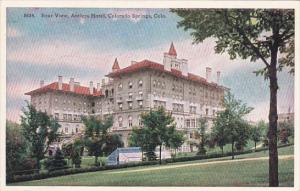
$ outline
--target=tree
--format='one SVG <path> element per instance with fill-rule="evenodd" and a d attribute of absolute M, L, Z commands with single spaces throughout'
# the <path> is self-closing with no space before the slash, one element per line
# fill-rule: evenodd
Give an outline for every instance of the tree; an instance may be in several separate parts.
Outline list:
<path fill-rule="evenodd" d="M 223 156 L 224 152 L 224 149 L 223 149 L 227 142 L 228 142 L 228 138 L 226 134 L 225 135 L 225 131 L 221 122 L 223 122 L 220 120 L 216 120 L 212 121 L 214 122 L 212 131 L 211 136 L 211 140 L 217 144 L 220 148 Z"/>
<path fill-rule="evenodd" d="M 245 104 L 243 104 L 240 100 L 236 100 L 232 94 L 229 92 L 225 95 L 223 104 L 224 110 L 218 112 L 216 118 L 214 119 L 213 132 L 215 136 L 220 138 L 222 144 L 230 143 L 232 150 L 232 159 L 234 159 L 234 147 L 236 143 L 241 147 L 246 144 L 247 139 L 249 139 L 249 126 L 245 120 L 243 120 L 243 117 L 250 112 L 253 108 L 249 107 Z"/>
<path fill-rule="evenodd" d="M 67 163 L 64 159 L 64 157 L 62 151 L 58 148 L 55 153 L 54 158 L 53 156 L 49 156 L 48 160 L 45 161 L 45 166 L 48 171 L 60 170 L 63 169 L 67 168 Z"/>
<path fill-rule="evenodd" d="M 279 122 L 278 125 L 278 133 L 279 139 L 281 142 L 281 143 L 285 144 L 289 142 L 288 138 L 294 136 L 294 127 L 293 122 L 287 121 L 282 121 L 284 122 Z"/>
<path fill-rule="evenodd" d="M 107 155 L 111 154 L 115 149 L 122 147 L 124 147 L 124 144 L 121 138 L 118 134 L 108 134 L 106 137 L 105 148 L 104 146 L 103 152 Z"/>
<path fill-rule="evenodd" d="M 37 167 L 40 170 L 40 160 L 43 159 L 45 154 L 48 150 L 50 144 L 55 141 L 58 136 L 58 130 L 60 126 L 57 121 L 46 113 L 37 111 L 34 107 L 27 102 L 27 107 L 23 109 L 23 114 L 21 117 L 21 126 L 23 135 L 26 140 L 30 145 L 30 152 L 32 157 L 36 159 Z"/>
<path fill-rule="evenodd" d="M 208 141 L 206 132 L 207 128 L 207 120 L 203 118 L 201 119 L 199 119 L 199 135 L 200 141 L 198 147 L 198 154 L 203 155 L 207 154 L 206 153 L 205 145 L 207 144 L 207 140 Z"/>
<path fill-rule="evenodd" d="M 157 144 L 153 141 L 155 140 L 151 138 L 151 133 L 148 128 L 135 128 L 137 127 L 133 128 L 132 132 L 129 138 L 129 145 L 132 146 L 137 146 L 141 147 L 142 155 L 142 159 L 144 158 L 143 155 L 144 152 L 146 152 L 147 161 L 148 160 L 156 160 L 155 149 Z"/>
<path fill-rule="evenodd" d="M 102 120 L 95 117 L 93 116 L 89 116 L 91 117 L 83 117 L 82 120 L 85 126 L 85 136 L 84 141 L 91 155 L 95 156 L 95 165 L 98 166 L 102 164 L 98 162 L 98 157 L 104 154 L 104 151 L 111 146 L 109 141 L 111 136 L 108 132 L 109 128 L 111 128 L 113 124 L 113 120 L 112 116 L 110 116 Z"/>
<path fill-rule="evenodd" d="M 16 123 L 7 120 L 6 123 L 6 175 L 7 177 L 11 177 L 16 173 L 14 172 L 22 170 L 21 166 L 29 155 L 28 148 L 29 145 L 22 134 L 20 125 Z"/>
<path fill-rule="evenodd" d="M 166 146 L 171 148 L 175 150 L 175 158 L 176 156 L 176 149 L 177 149 L 183 144 L 185 139 L 184 138 L 184 134 L 181 132 L 176 130 L 174 126 L 170 127 L 168 132 L 169 136 L 168 141 L 166 144 Z"/>
<path fill-rule="evenodd" d="M 193 38 L 195 43 L 201 43 L 204 39 L 212 37 L 216 40 L 215 53 L 222 53 L 227 52 L 232 60 L 238 57 L 245 59 L 250 58 L 251 61 L 261 60 L 264 67 L 255 73 L 258 75 L 264 75 L 265 79 L 269 80 L 270 96 L 269 123 L 269 186 L 278 186 L 278 163 L 277 140 L 277 93 L 278 89 L 277 74 L 283 67 L 290 67 L 292 73 L 294 69 L 294 51 L 293 47 L 294 41 L 294 26 L 295 22 L 293 9 L 171 9 L 183 19 L 178 23 L 178 27 L 183 27 L 185 31 L 189 30 Z M 278 64 L 278 54 L 281 53 L 281 60 Z"/>
<path fill-rule="evenodd" d="M 238 126 L 236 130 L 237 130 L 237 135 L 236 140 L 235 147 L 237 151 L 243 151 L 245 146 L 247 145 L 249 138 L 250 140 L 251 134 L 251 126 L 244 120 L 240 120 L 238 121 L 237 122 Z"/>
<path fill-rule="evenodd" d="M 170 138 L 170 128 L 175 128 L 174 118 L 172 117 L 171 113 L 167 113 L 163 107 L 160 107 L 156 110 L 151 110 L 150 112 L 144 113 L 143 113 L 141 117 L 142 119 L 142 123 L 144 124 L 145 132 L 149 133 L 151 141 L 156 144 L 159 148 L 159 154 L 160 152 L 159 161 L 160 165 L 161 163 L 161 157 L 162 145 L 165 144 L 166 146 Z M 175 132 L 175 131 L 176 130 L 172 131 Z"/>
<path fill-rule="evenodd" d="M 62 148 L 62 152 L 66 158 L 67 156 L 68 158 L 68 162 L 71 158 L 72 162 L 72 166 L 75 165 L 75 168 L 79 168 L 81 163 L 81 157 L 84 147 L 83 139 L 82 141 L 80 138 L 76 138 L 72 143 L 64 144 L 63 144 Z"/>
<path fill-rule="evenodd" d="M 253 126 L 252 125 L 251 132 L 251 136 L 250 136 L 255 145 L 255 152 L 256 150 L 257 142 L 261 141 L 261 140 L 263 136 L 263 132 L 266 128 L 266 125 L 264 121 L 259 121 L 257 125 Z"/>

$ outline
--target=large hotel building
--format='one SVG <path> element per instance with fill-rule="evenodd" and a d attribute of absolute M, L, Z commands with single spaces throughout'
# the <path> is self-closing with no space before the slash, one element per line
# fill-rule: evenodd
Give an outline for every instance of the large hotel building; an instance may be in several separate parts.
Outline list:
<path fill-rule="evenodd" d="M 113 64 L 112 70 L 101 83 L 97 83 L 96 88 L 91 80 L 89 87 L 82 86 L 71 77 L 69 83 L 64 83 L 62 76 L 58 76 L 58 81 L 45 86 L 42 80 L 39 88 L 25 94 L 31 96 L 31 103 L 37 110 L 46 112 L 56 118 L 59 122 L 61 126 L 60 131 L 65 137 L 71 137 L 83 133 L 84 126 L 81 120 L 81 115 L 94 115 L 101 118 L 107 115 L 113 115 L 114 123 L 111 132 L 121 135 L 125 146 L 128 146 L 128 138 L 133 127 L 142 127 L 140 116 L 142 112 L 146 112 L 161 106 L 172 113 L 178 129 L 184 131 L 188 140 L 191 133 L 198 125 L 198 118 L 207 118 L 209 128 L 212 124 L 212 120 L 215 116 L 217 111 L 222 110 L 222 101 L 225 93 L 228 89 L 219 84 L 220 76 L 220 71 L 216 72 L 217 78 L 216 82 L 212 82 L 211 77 L 212 73 L 211 68 L 206 68 L 206 78 L 204 78 L 188 72 L 188 60 L 177 58 L 177 54 L 173 42 L 168 52 L 164 53 L 163 64 L 158 63 L 148 60 L 137 62 L 132 61 L 131 65 L 121 69 L 116 58 Z M 183 152 L 189 151 L 190 147 L 187 140 L 179 150 Z"/>

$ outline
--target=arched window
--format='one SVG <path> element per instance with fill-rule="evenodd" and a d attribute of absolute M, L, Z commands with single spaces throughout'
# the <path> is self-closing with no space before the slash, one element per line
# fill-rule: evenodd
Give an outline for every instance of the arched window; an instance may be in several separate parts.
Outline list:
<path fill-rule="evenodd" d="M 123 123 L 123 119 L 120 115 L 118 118 L 119 127 L 122 127 L 123 126 L 122 121 Z"/>
<path fill-rule="evenodd" d="M 132 116 L 128 116 L 128 126 L 131 127 L 132 127 Z"/>

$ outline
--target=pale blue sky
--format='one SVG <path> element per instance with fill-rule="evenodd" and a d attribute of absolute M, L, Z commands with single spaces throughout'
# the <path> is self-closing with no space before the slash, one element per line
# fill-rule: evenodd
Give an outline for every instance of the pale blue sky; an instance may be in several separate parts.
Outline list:
<path fill-rule="evenodd" d="M 22 8 L 8 8 L 7 13 L 7 118 L 17 121 L 25 99 L 29 99 L 24 93 L 38 87 L 41 79 L 45 80 L 46 84 L 57 80 L 58 75 L 64 75 L 64 82 L 68 82 L 70 77 L 74 77 L 84 85 L 88 85 L 88 81 L 100 82 L 104 75 L 109 72 L 114 59 L 118 57 L 121 67 L 129 66 L 131 60 L 147 59 L 162 63 L 163 53 L 167 51 L 171 42 L 174 42 L 179 57 L 189 59 L 189 72 L 204 76 L 206 66 L 212 67 L 214 76 L 217 70 L 221 71 L 222 84 L 230 88 L 237 97 L 256 109 L 247 117 L 252 120 L 267 119 L 269 94 L 267 81 L 264 81 L 263 77 L 257 77 L 251 72 L 262 67 L 261 63 L 251 63 L 247 60 L 238 60 L 230 61 L 227 55 L 218 55 L 213 52 L 214 43 L 213 39 L 209 39 L 198 45 L 192 45 L 192 39 L 188 33 L 175 27 L 180 18 L 166 9 L 56 9 L 44 8 L 40 9 Z M 294 98 L 293 94 L 294 88 L 294 78 L 285 71 L 279 74 L 279 112 L 287 112 L 289 105 L 293 110 Z M 89 15 L 93 13 L 98 14 L 107 14 L 111 13 L 122 14 L 165 15 L 165 18 L 139 19 L 103 19 L 55 18 L 55 13 Z M 35 18 L 24 18 L 25 13 L 35 13 Z M 40 14 L 53 14 L 53 18 L 42 18 Z"/>

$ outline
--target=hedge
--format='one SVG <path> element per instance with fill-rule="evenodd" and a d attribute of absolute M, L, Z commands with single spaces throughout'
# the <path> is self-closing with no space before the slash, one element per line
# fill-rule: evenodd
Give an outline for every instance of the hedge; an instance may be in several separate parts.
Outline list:
<path fill-rule="evenodd" d="M 142 161 L 144 162 L 133 163 L 129 163 L 117 165 L 107 166 L 98 167 L 78 168 L 72 168 L 61 170 L 57 170 L 49 172 L 43 172 L 38 174 L 20 175 L 16 175 L 12 178 L 7 178 L 6 182 L 9 183 L 25 181 L 35 180 L 48 178 L 53 177 L 68 175 L 89 172 L 103 171 L 105 170 L 120 169 L 124 168 L 142 166 L 155 165 L 159 164 L 159 161 Z M 162 164 L 181 162 L 199 160 L 217 158 L 218 158 L 230 156 L 233 154 L 231 152 L 227 152 L 223 154 L 221 153 L 215 153 L 207 155 L 199 155 L 187 157 L 175 158 L 166 159 L 162 160 Z M 248 154 L 248 153 L 264 151 L 264 150 L 268 150 L 268 148 L 259 148 L 255 150 L 257 151 L 251 150 L 242 151 L 238 152 L 235 152 L 234 155 Z M 278 148 L 285 147 L 293 145 L 293 143 L 289 143 L 291 144 L 279 145 L 278 144 Z"/>

